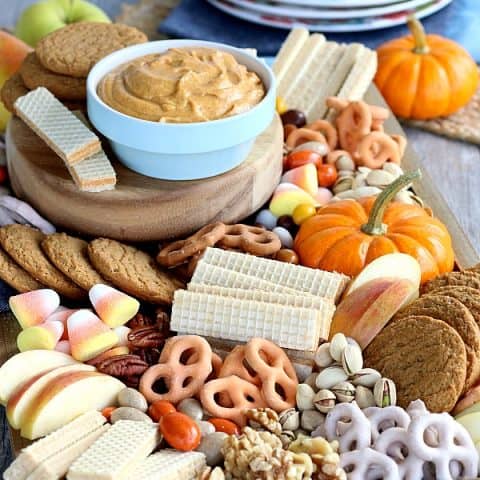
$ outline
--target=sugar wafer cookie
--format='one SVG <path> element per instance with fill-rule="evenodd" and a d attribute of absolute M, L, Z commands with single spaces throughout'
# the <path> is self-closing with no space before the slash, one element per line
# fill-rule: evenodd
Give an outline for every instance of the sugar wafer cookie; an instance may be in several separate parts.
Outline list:
<path fill-rule="evenodd" d="M 341 88 L 337 94 L 337 97 L 351 101 L 361 100 L 370 86 L 377 70 L 377 56 L 376 52 L 367 48 L 363 48 L 363 49 Z M 336 112 L 330 109 L 327 115 L 327 119 L 332 121 L 336 115 Z"/>
<path fill-rule="evenodd" d="M 121 420 L 116 423 L 70 466 L 67 476 L 67 480 L 108 479 L 125 478 L 128 473 L 144 460 L 157 446 L 161 439 L 157 424 L 148 422 Z"/>
<path fill-rule="evenodd" d="M 295 295 L 297 292 L 293 289 L 272 283 L 253 276 L 247 275 L 203 262 L 200 262 L 196 268 L 189 285 L 196 284 L 201 284 L 221 286 L 225 286 L 229 288 L 250 290 L 250 289 L 267 291 Z"/>
<path fill-rule="evenodd" d="M 335 309 L 333 302 L 318 296 L 310 295 L 304 295 L 300 293 L 295 295 L 268 291 L 228 288 L 221 286 L 209 285 L 193 283 L 188 285 L 188 290 L 194 292 L 215 295 L 243 300 L 249 300 L 303 308 L 313 308 L 323 313 L 327 316 L 332 315 Z"/>
<path fill-rule="evenodd" d="M 308 122 L 312 122 L 318 119 L 323 118 L 326 113 L 327 109 L 325 101 L 327 97 L 337 95 L 354 65 L 362 52 L 364 48 L 361 44 L 350 44 L 345 49 L 334 70 L 329 77 L 328 81 L 317 95 L 316 99 L 307 108 L 305 112 Z"/>
<path fill-rule="evenodd" d="M 284 98 L 287 104 L 302 111 L 306 111 L 309 106 L 312 105 L 333 73 L 346 47 L 334 42 L 326 42 L 321 50 L 321 54 L 313 58 L 308 68 L 304 70 L 301 76 L 297 78 L 295 88 L 289 90 Z"/>
<path fill-rule="evenodd" d="M 295 295 L 301 292 L 326 298 L 332 301 L 336 301 L 343 291 L 349 279 L 346 275 L 309 268 L 245 254 L 213 248 L 207 248 L 197 267 L 197 270 L 205 264 L 212 265 L 244 275 L 256 278 L 274 285 L 293 290 Z M 217 285 L 231 287 L 233 286 L 221 283 L 212 283 Z M 270 290 L 266 290 L 280 292 L 283 290 Z M 264 291 L 264 288 L 257 288 Z"/>
<path fill-rule="evenodd" d="M 308 38 L 309 34 L 308 30 L 304 28 L 296 28 L 291 31 L 285 41 L 282 45 L 277 55 L 272 68 L 275 74 L 277 81 L 281 82 L 284 76 L 292 64 L 295 58 Z"/>
<path fill-rule="evenodd" d="M 156 453 L 151 455 L 137 466 L 126 478 L 126 480 L 156 480 L 160 478 L 164 480 L 196 480 L 206 465 L 205 455 L 199 452 L 182 452 L 171 449 L 163 449 Z"/>
<path fill-rule="evenodd" d="M 300 308 L 248 300 L 242 300 L 182 290 L 175 292 L 171 318 L 171 330 L 199 335 L 241 341 L 246 341 L 253 337 L 260 337 L 268 339 L 282 347 L 300 350 L 314 351 L 318 345 L 319 338 L 329 331 L 330 325 L 330 320 L 322 318 L 319 312 L 314 309 Z"/>
<path fill-rule="evenodd" d="M 45 88 L 40 87 L 17 99 L 14 105 L 15 111 L 19 117 L 59 155 L 67 165 L 72 165 L 100 151 L 101 147 L 99 138 L 88 128 Z"/>
<path fill-rule="evenodd" d="M 326 41 L 325 37 L 320 34 L 313 34 L 306 39 L 296 56 L 291 63 L 291 65 L 287 70 L 281 81 L 278 82 L 277 90 L 277 94 L 283 98 L 286 99 L 291 91 L 294 90 L 302 77 L 304 71 L 308 70 L 313 62 L 321 58 L 321 53 Z"/>
<path fill-rule="evenodd" d="M 23 449 L 12 464 L 8 468 L 3 475 L 4 480 L 24 480 L 44 462 L 50 458 L 54 458 L 59 452 L 99 429 L 105 424 L 106 420 L 100 412 L 92 411 L 82 415 L 58 430 L 52 433 Z"/>

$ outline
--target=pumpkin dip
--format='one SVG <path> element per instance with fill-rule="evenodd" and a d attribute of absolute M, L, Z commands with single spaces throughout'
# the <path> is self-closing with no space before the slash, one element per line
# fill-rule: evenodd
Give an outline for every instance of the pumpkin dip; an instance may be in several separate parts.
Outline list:
<path fill-rule="evenodd" d="M 163 53 L 144 56 L 115 68 L 102 79 L 98 87 L 98 94 L 103 101 L 114 109 L 127 115 L 151 121 L 178 123 L 200 122 L 218 119 L 238 114 L 249 110 L 261 101 L 265 94 L 265 89 L 261 80 L 256 73 L 248 71 L 244 65 L 239 64 L 231 54 L 219 50 L 207 48 L 179 48 L 169 50 Z"/>

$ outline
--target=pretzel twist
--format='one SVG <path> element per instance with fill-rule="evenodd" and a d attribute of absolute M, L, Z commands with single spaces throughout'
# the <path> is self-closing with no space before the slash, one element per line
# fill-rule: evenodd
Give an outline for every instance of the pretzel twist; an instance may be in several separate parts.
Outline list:
<path fill-rule="evenodd" d="M 406 411 L 399 407 L 395 406 L 389 406 L 384 408 L 374 407 L 370 407 L 363 410 L 365 416 L 370 420 L 372 439 L 374 443 L 381 433 L 388 429 L 397 427 L 407 429 L 410 423 L 410 418 Z"/>
<path fill-rule="evenodd" d="M 325 144 L 328 148 L 328 143 L 325 137 L 322 133 L 305 128 L 297 128 L 289 133 L 286 142 L 286 146 L 290 149 L 292 149 L 303 143 L 310 141 L 314 141 L 319 142 Z"/>
<path fill-rule="evenodd" d="M 388 161 L 393 163 L 400 164 L 400 156 L 399 145 L 387 134 L 380 132 L 371 132 L 362 139 L 358 145 L 357 162 L 359 164 L 374 169 L 379 169 Z"/>
<path fill-rule="evenodd" d="M 338 136 L 337 132 L 335 128 L 329 121 L 325 120 L 318 120 L 308 125 L 304 128 L 306 128 L 313 131 L 322 133 L 327 141 L 330 151 L 335 150 L 338 142 Z"/>
<path fill-rule="evenodd" d="M 400 479 L 397 465 L 392 459 L 370 448 L 364 448 L 359 450 L 355 450 L 344 453 L 340 456 L 340 463 L 341 467 L 348 471 L 348 480 L 373 480 L 381 478 L 383 480 L 396 480 Z"/>
<path fill-rule="evenodd" d="M 206 380 L 212 371 L 212 351 L 207 341 L 201 337 L 192 335 L 172 337 L 168 340 L 160 356 L 158 364 L 147 369 L 140 379 L 139 390 L 150 403 L 159 400 L 166 400 L 176 404 L 186 398 L 190 398 L 196 395 L 203 386 Z M 165 393 L 158 393 L 154 391 L 154 384 L 162 379 L 169 390 Z"/>
<path fill-rule="evenodd" d="M 329 441 L 338 440 L 341 453 L 348 452 L 357 449 L 364 449 L 370 446 L 371 442 L 371 436 L 370 423 L 362 411 L 355 402 L 350 403 L 345 403 L 337 404 L 328 414 L 325 420 L 325 433 Z"/>
<path fill-rule="evenodd" d="M 235 375 L 259 387 L 261 386 L 261 380 L 258 375 L 248 363 L 245 357 L 245 345 L 238 345 L 226 356 L 220 371 L 218 377 L 227 377 L 231 375 Z"/>
<path fill-rule="evenodd" d="M 339 142 L 341 148 L 351 153 L 352 155 L 356 153 L 360 142 L 364 137 L 370 133 L 372 122 L 372 116 L 368 105 L 363 102 L 351 102 L 348 106 L 341 111 L 336 120 Z"/>
<path fill-rule="evenodd" d="M 245 358 L 248 363 L 257 374 L 262 383 L 261 389 L 263 396 L 269 407 L 278 412 L 295 406 L 296 402 L 296 392 L 298 384 L 298 379 L 294 368 L 288 357 L 282 349 L 270 341 L 260 338 L 252 338 L 245 347 Z"/>
<path fill-rule="evenodd" d="M 163 266 L 171 268 L 185 263 L 190 259 L 203 252 L 208 247 L 214 246 L 224 235 L 226 231 L 226 227 L 222 222 L 217 222 L 205 226 L 189 237 L 183 240 L 176 241 L 168 245 L 161 249 L 157 256 L 157 262 Z"/>
<path fill-rule="evenodd" d="M 244 252 L 259 256 L 267 256 L 275 254 L 281 247 L 281 242 L 278 236 L 274 233 L 263 228 L 241 224 L 227 226 L 225 234 L 218 244 L 222 248 L 238 249 Z"/>
<path fill-rule="evenodd" d="M 231 376 L 220 378 L 207 382 L 200 391 L 200 401 L 207 412 L 213 416 L 231 420 L 240 426 L 246 425 L 246 417 L 243 412 L 248 409 L 263 408 L 267 406 L 258 387 L 232 374 Z M 226 398 L 226 401 L 222 401 L 223 405 L 216 400 L 217 396 Z"/>

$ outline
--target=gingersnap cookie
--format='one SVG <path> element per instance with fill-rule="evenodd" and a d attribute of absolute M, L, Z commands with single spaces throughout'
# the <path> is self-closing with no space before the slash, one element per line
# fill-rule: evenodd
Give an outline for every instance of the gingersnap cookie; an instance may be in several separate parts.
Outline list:
<path fill-rule="evenodd" d="M 25 59 L 19 71 L 24 83 L 29 89 L 33 90 L 39 87 L 45 87 L 58 98 L 62 100 L 84 100 L 86 97 L 86 79 L 63 75 L 49 71 L 41 64 L 35 52 L 31 52 Z"/>
<path fill-rule="evenodd" d="M 164 270 L 160 269 L 153 258 L 146 253 L 135 248 L 110 239 L 100 238 L 91 242 L 88 247 L 89 257 L 95 269 L 115 286 L 136 297 L 149 302 L 159 304 L 172 304 L 174 291 L 185 287 L 180 281 Z"/>
<path fill-rule="evenodd" d="M 86 292 L 80 288 L 55 267 L 50 262 L 41 249 L 41 243 L 46 236 L 40 231 L 27 225 L 13 224 L 0 228 L 0 244 L 13 260 L 36 280 L 48 287 L 56 290 L 59 294 L 72 299 L 81 299 L 85 297 Z"/>
<path fill-rule="evenodd" d="M 442 295 L 454 298 L 461 302 L 470 312 L 480 328 L 480 291 L 470 287 L 458 286 L 450 286 L 448 287 L 442 287 L 431 292 L 427 295 Z"/>
<path fill-rule="evenodd" d="M 2 249 L 0 247 L 0 279 L 1 279 L 17 291 L 22 293 L 43 288 L 46 288 L 41 283 L 37 281 L 26 271 L 15 263 L 13 259 Z"/>
<path fill-rule="evenodd" d="M 5 107 L 9 112 L 14 113 L 14 104 L 17 99 L 22 96 L 26 95 L 30 90 L 26 87 L 20 74 L 17 72 L 7 79 L 2 88 L 0 92 L 0 97 Z"/>
<path fill-rule="evenodd" d="M 37 44 L 36 53 L 42 65 L 50 71 L 65 75 L 83 78 L 87 77 L 90 70 L 101 59 L 113 52 L 129 46 L 147 42 L 147 37 L 144 33 L 133 27 L 121 24 L 113 24 L 93 22 L 80 22 L 68 25 L 51 33 L 45 37 Z"/>
<path fill-rule="evenodd" d="M 103 283 L 107 283 L 93 267 L 88 256 L 88 242 L 81 239 L 70 236 L 64 233 L 56 233 L 47 236 L 42 242 L 41 246 L 44 252 L 52 263 L 65 275 L 84 290 L 88 290 L 96 284 Z"/>
<path fill-rule="evenodd" d="M 422 399 L 431 412 L 452 411 L 463 390 L 466 376 L 466 355 L 464 343 L 459 334 L 445 322 L 426 316 L 413 316 L 398 320 L 393 320 L 379 333 L 364 351 L 364 366 L 379 370 L 384 377 L 392 379 L 396 385 L 398 405 L 404 408 L 408 407 L 409 403 L 417 399 Z"/>
<path fill-rule="evenodd" d="M 424 284 L 422 288 L 422 293 L 428 293 L 440 288 L 448 286 L 466 286 L 480 290 L 480 274 L 472 271 L 464 271 L 462 272 L 451 272 L 437 277 Z"/>
<path fill-rule="evenodd" d="M 465 345 L 467 362 L 467 367 L 465 383 L 465 389 L 469 388 L 475 384 L 480 374 L 480 329 L 469 310 L 458 300 L 451 297 L 438 294 L 430 294 L 421 297 L 396 314 L 394 319 L 400 319 L 412 316 L 428 316 L 438 320 L 442 320 L 456 330 L 462 339 Z"/>

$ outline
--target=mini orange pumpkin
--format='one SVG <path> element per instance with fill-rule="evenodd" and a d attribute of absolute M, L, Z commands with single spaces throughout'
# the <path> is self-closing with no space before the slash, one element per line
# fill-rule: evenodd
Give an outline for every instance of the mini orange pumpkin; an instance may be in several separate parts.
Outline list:
<path fill-rule="evenodd" d="M 319 209 L 316 215 L 303 222 L 295 239 L 295 249 L 302 265 L 323 270 L 340 272 L 350 276 L 357 276 L 365 266 L 376 258 L 386 254 L 399 252 L 408 254 L 416 258 L 420 265 L 422 273 L 422 283 L 453 269 L 454 255 L 450 236 L 446 228 L 439 220 L 432 217 L 422 207 L 391 201 L 398 191 L 420 176 L 420 171 L 415 171 L 404 175 L 391 184 L 377 197 L 368 197 L 357 200 L 345 200 L 329 204 Z"/>
<path fill-rule="evenodd" d="M 475 92 L 479 81 L 478 67 L 467 51 L 453 41 L 434 34 L 426 35 L 422 26 L 418 20 L 411 18 L 408 23 L 412 35 L 392 40 L 380 46 L 377 51 L 378 57 L 378 66 L 375 83 L 394 113 L 400 117 L 416 119 L 426 119 L 450 115 L 468 103 Z"/>

